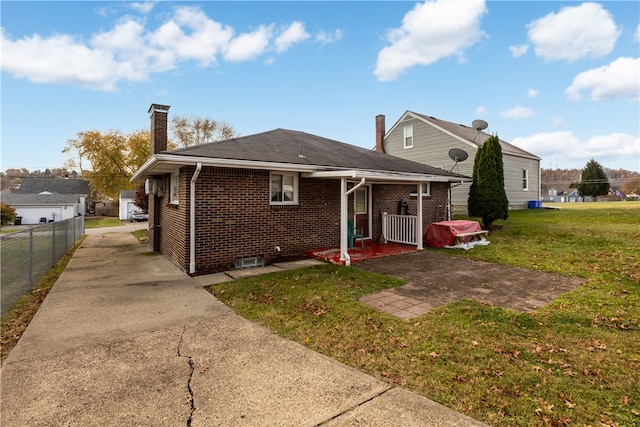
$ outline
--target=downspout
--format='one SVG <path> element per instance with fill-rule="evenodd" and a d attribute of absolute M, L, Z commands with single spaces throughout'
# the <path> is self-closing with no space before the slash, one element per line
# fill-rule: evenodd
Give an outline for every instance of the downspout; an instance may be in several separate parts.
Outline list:
<path fill-rule="evenodd" d="M 450 183 L 448 191 L 448 201 L 447 206 L 448 204 L 447 211 L 447 220 L 450 221 L 451 219 L 452 203 L 451 205 L 452 195 L 452 189 L 465 183 L 463 182 L 465 181 L 460 181 L 460 182 L 454 185 Z"/>
<path fill-rule="evenodd" d="M 202 168 L 202 162 L 197 162 L 195 171 L 191 179 L 190 184 L 190 255 L 189 274 L 194 274 L 196 269 L 195 258 L 195 189 L 196 181 L 199 175 Z"/>
<path fill-rule="evenodd" d="M 348 196 L 365 183 L 365 178 L 363 177 L 360 182 L 348 191 L 346 189 L 346 178 L 341 178 L 341 200 L 340 239 L 340 261 L 344 261 L 346 266 L 350 266 L 350 257 L 348 253 L 348 232 L 347 228 L 348 220 L 348 208 L 347 204 Z"/>

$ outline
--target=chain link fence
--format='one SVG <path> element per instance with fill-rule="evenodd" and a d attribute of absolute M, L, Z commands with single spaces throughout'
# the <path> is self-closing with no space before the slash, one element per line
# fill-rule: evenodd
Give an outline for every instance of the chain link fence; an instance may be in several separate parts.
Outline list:
<path fill-rule="evenodd" d="M 71 249 L 74 244 L 84 233 L 84 217 L 80 216 L 75 218 L 34 227 L 21 231 L 0 235 L 0 255 L 1 259 L 0 296 L 1 313 L 4 314 L 18 299 L 29 291 L 37 281 L 41 278 Z"/>

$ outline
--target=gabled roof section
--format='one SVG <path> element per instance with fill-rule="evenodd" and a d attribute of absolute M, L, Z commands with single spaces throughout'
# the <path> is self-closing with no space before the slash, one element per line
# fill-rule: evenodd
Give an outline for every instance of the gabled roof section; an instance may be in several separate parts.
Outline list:
<path fill-rule="evenodd" d="M 73 205 L 78 202 L 79 194 L 33 194 L 11 193 L 5 193 L 3 192 L 1 196 L 2 202 L 12 206 L 50 206 Z"/>
<path fill-rule="evenodd" d="M 417 118 L 451 135 L 476 148 L 480 147 L 491 135 L 481 131 L 479 132 L 472 127 L 443 120 L 421 114 L 407 110 L 394 126 L 391 128 L 387 134 L 402 122 L 409 118 Z M 501 146 L 503 154 L 508 154 L 516 156 L 530 158 L 536 160 L 541 160 L 541 158 L 501 139 L 500 140 Z"/>
<path fill-rule="evenodd" d="M 21 184 L 18 192 L 21 194 L 38 194 L 47 191 L 51 193 L 65 194 L 86 195 L 90 194 L 89 182 L 83 179 L 75 178 L 58 178 L 36 177 L 21 177 Z"/>
<path fill-rule="evenodd" d="M 469 177 L 415 162 L 391 156 L 341 142 L 298 131 L 278 129 L 267 132 L 162 152 L 155 156 L 157 161 L 163 159 L 166 163 L 173 162 L 178 165 L 183 158 L 186 164 L 192 164 L 196 161 L 218 161 L 229 167 L 254 167 L 260 169 L 267 169 L 276 165 L 280 168 L 288 167 L 292 170 L 307 172 L 350 170 L 362 170 L 385 173 L 432 175 L 467 180 Z M 154 173 L 153 157 L 135 174 L 132 180 L 138 181 L 155 173 L 167 173 L 159 168 Z"/>

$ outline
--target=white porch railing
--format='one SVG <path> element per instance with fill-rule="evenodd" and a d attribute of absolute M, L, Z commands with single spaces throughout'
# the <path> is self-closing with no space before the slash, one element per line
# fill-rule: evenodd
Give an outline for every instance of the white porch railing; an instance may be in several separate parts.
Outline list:
<path fill-rule="evenodd" d="M 382 229 L 385 241 L 405 244 L 418 245 L 418 232 L 422 232 L 418 228 L 418 217 L 410 215 L 397 215 L 384 212 L 382 218 Z"/>

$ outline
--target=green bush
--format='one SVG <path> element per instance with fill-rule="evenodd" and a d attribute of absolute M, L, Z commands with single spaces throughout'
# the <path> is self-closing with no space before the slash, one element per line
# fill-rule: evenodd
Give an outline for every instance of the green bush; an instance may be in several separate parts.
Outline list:
<path fill-rule="evenodd" d="M 8 205 L 4 203 L 0 203 L 1 217 L 1 225 L 6 225 L 15 223 L 16 217 L 15 209 L 9 205 Z"/>

